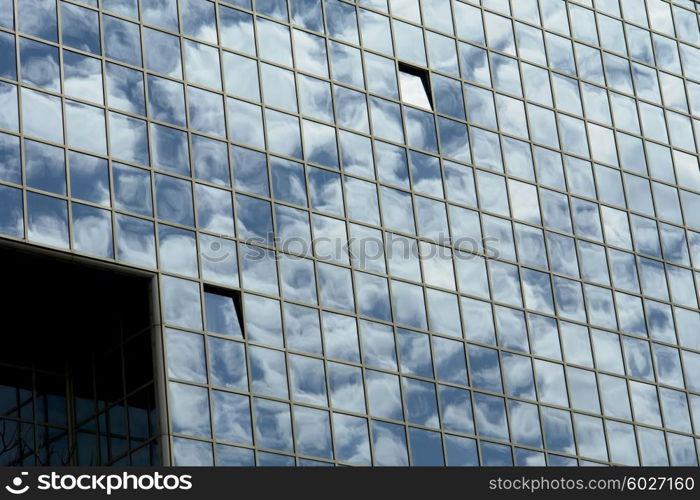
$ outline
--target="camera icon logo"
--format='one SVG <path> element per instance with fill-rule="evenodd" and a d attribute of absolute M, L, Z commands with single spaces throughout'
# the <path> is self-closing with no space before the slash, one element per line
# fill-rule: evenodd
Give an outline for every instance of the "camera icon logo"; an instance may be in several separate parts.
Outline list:
<path fill-rule="evenodd" d="M 22 487 L 23 481 L 23 476 L 27 476 L 29 472 L 21 472 L 21 475 L 16 477 L 12 479 L 12 485 L 6 485 L 5 488 L 9 493 L 16 495 L 20 495 L 26 493 L 29 489 L 29 484 Z"/>
<path fill-rule="evenodd" d="M 224 261 L 229 258 L 230 254 L 229 250 L 226 245 L 224 245 L 217 240 L 212 241 L 201 249 L 201 254 L 204 259 L 213 263 L 219 263 Z"/>

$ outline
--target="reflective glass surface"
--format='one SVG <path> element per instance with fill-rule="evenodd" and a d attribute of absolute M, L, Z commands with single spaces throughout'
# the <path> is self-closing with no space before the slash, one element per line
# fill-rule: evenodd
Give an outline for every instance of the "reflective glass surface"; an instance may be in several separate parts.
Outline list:
<path fill-rule="evenodd" d="M 169 433 L 174 464 L 261 465 L 584 465 L 696 465 L 700 401 L 700 164 L 700 41 L 697 6 L 688 1 L 376 0 L 213 1 L 202 0 L 2 1 L 0 8 L 0 237 L 160 274 L 157 294 L 163 315 Z"/>

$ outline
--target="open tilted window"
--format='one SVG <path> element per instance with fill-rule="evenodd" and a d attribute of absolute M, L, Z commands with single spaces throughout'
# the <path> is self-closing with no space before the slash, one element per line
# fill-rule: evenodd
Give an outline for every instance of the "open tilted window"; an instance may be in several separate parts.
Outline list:
<path fill-rule="evenodd" d="M 402 100 L 406 103 L 423 108 L 433 110 L 429 76 L 427 71 L 403 63 L 399 63 L 399 77 Z"/>

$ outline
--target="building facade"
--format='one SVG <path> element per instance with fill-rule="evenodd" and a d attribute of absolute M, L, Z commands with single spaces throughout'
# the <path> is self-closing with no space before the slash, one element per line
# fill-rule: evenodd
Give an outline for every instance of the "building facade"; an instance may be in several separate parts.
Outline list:
<path fill-rule="evenodd" d="M 1 464 L 348 465 L 697 465 L 700 446 L 700 33 L 697 2 L 687 0 L 159 0 L 0 0 L 0 241 L 4 250 L 2 292 L 29 298 L 50 279 L 51 265 L 31 278 L 37 289 L 20 286 L 33 263 L 15 257 L 28 251 L 147 278 L 150 313 L 134 320 L 135 307 L 119 301 L 143 283 L 99 277 L 87 291 L 106 300 L 80 303 L 123 312 L 119 317 L 96 315 L 75 345 L 122 324 L 110 346 L 98 345 L 56 371 L 60 384 L 42 384 L 46 355 L 21 361 L 8 348 L 0 358 Z M 91 370 L 107 365 L 94 353 L 118 351 L 115 386 L 79 389 L 84 359 L 92 359 Z M 59 287 L 25 314 L 38 314 L 66 288 Z M 144 327 L 151 332 L 151 345 L 136 342 Z M 28 320 L 17 328 L 47 330 Z M 56 313 L 58 331 L 71 321 Z M 56 461 L 52 455 L 59 435 L 62 452 Z"/>

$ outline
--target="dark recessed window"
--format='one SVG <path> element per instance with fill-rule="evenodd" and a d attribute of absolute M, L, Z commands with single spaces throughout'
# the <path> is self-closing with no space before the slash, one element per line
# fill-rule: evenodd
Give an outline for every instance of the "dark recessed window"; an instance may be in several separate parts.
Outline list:
<path fill-rule="evenodd" d="M 3 266 L 3 284 L 9 292 L 3 296 L 2 347 L 0 351 L 0 466 L 35 466 L 158 465 L 160 461 L 155 374 L 152 348 L 153 326 L 151 278 L 132 275 L 12 250 L 0 249 L 0 260 Z"/>
<path fill-rule="evenodd" d="M 405 103 L 432 110 L 432 103 L 429 76 L 427 71 L 403 63 L 399 63 L 399 77 L 402 99 Z"/>

